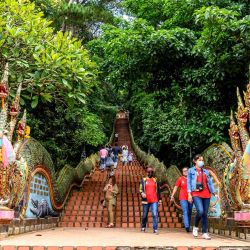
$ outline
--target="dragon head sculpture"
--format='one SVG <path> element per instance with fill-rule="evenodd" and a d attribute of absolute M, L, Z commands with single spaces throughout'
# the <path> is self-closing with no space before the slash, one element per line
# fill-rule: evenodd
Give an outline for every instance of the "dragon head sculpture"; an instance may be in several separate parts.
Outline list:
<path fill-rule="evenodd" d="M 239 129 L 235 122 L 233 114 L 233 111 L 231 111 L 230 124 L 229 133 L 232 145 L 234 150 L 235 150 L 238 145 L 239 147 L 240 139 Z"/>
<path fill-rule="evenodd" d="M 230 137 L 235 140 L 239 140 L 240 138 L 239 134 L 239 130 L 238 126 L 234 123 L 235 124 L 230 124 L 229 133 Z"/>
<path fill-rule="evenodd" d="M 245 104 L 248 109 L 250 109 L 250 80 L 247 86 L 246 92 L 244 92 L 244 98 Z"/>
<path fill-rule="evenodd" d="M 237 92 L 238 104 L 238 109 L 236 113 L 236 115 L 238 123 L 245 125 L 246 125 L 246 124 L 248 120 L 248 109 L 244 106 L 239 90 L 239 88 L 237 88 Z"/>
<path fill-rule="evenodd" d="M 7 62 L 5 68 L 3 75 L 0 86 L 0 97 L 2 104 L 0 107 L 0 166 L 0 205 L 3 204 L 9 207 L 14 207 L 17 202 L 19 197 L 18 192 L 22 191 L 19 186 L 20 182 L 26 179 L 26 174 L 22 173 L 27 172 L 27 168 L 25 164 L 21 159 L 17 159 L 16 157 L 18 154 L 18 148 L 15 148 L 12 143 L 12 137 L 15 129 L 20 108 L 19 104 L 21 89 L 21 84 L 18 88 L 17 93 L 12 103 L 10 114 L 8 111 L 8 101 L 4 102 L 8 99 L 9 95 L 8 84 L 8 75 L 9 68 Z"/>

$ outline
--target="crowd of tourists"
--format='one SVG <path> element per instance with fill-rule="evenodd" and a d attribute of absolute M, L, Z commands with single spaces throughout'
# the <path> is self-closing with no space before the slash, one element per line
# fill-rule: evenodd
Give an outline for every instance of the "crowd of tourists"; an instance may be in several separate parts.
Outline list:
<path fill-rule="evenodd" d="M 106 170 L 107 172 L 107 182 L 103 190 L 105 199 L 102 202 L 103 206 L 108 208 L 108 223 L 107 228 L 111 228 L 114 227 L 114 207 L 116 204 L 116 197 L 119 191 L 118 187 L 116 184 L 116 179 L 114 173 L 116 169 L 118 162 L 118 160 L 122 161 L 122 166 L 129 165 L 127 164 L 132 165 L 133 160 L 133 153 L 128 151 L 128 146 L 126 145 L 121 146 L 123 147 L 118 146 L 116 138 L 118 138 L 118 134 L 115 134 L 115 146 L 111 147 L 113 146 L 107 145 L 102 147 L 99 152 L 100 162 L 100 169 L 102 172 Z"/>
<path fill-rule="evenodd" d="M 207 169 L 204 169 L 204 160 L 202 155 L 196 155 L 193 159 L 193 165 L 191 168 L 185 167 L 182 170 L 182 176 L 178 178 L 170 198 L 171 202 L 174 202 L 174 197 L 178 189 L 180 189 L 179 196 L 179 200 L 183 215 L 184 225 L 186 232 L 191 232 L 191 220 L 193 205 L 195 206 L 196 212 L 192 233 L 194 237 L 198 237 L 199 234 L 198 229 L 200 221 L 202 222 L 202 238 L 209 240 L 211 238 L 208 233 L 208 213 L 211 196 L 214 195 L 218 200 L 218 195 L 216 194 L 211 175 Z M 100 157 L 100 170 L 103 171 L 111 167 L 113 171 L 110 171 L 107 179 L 107 183 L 104 188 L 105 198 L 103 205 L 108 208 L 109 222 L 107 226 L 108 228 L 114 227 L 114 207 L 116 203 L 116 197 L 119 191 L 117 186 L 115 177 L 113 172 L 116 168 L 119 158 L 122 163 L 122 166 L 133 163 L 133 153 L 128 151 L 128 146 L 124 145 L 120 148 L 116 143 L 114 147 L 108 146 L 102 148 L 99 153 Z M 147 167 L 147 175 L 141 179 L 139 191 L 141 195 L 143 209 L 142 210 L 141 231 L 146 232 L 148 220 L 148 213 L 151 209 L 153 220 L 153 233 L 158 235 L 158 206 L 162 205 L 160 190 L 160 184 L 154 175 L 154 169 L 151 167 Z"/>
<path fill-rule="evenodd" d="M 102 147 L 99 152 L 100 162 L 100 170 L 103 171 L 104 171 L 110 168 L 113 170 L 116 169 L 118 161 L 118 159 L 121 159 L 123 166 L 128 165 L 132 165 L 133 159 L 134 161 L 133 153 L 131 150 L 129 153 L 128 147 L 127 145 L 123 145 L 121 148 L 116 142 L 114 147 L 107 145 Z"/>

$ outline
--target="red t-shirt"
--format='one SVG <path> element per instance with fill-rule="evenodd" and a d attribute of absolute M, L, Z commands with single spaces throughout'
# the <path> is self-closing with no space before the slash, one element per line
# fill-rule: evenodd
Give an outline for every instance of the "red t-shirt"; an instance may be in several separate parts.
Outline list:
<path fill-rule="evenodd" d="M 211 198 L 211 194 L 208 188 L 207 182 L 207 178 L 205 173 L 203 171 L 203 190 L 201 191 L 193 191 L 192 194 L 191 192 L 192 196 L 197 196 L 201 198 Z M 197 173 L 197 178 L 196 182 L 201 183 L 202 181 L 202 173 L 201 169 L 196 168 L 198 169 L 196 169 Z"/>
<path fill-rule="evenodd" d="M 188 200 L 187 184 L 187 177 L 183 176 L 182 176 L 178 178 L 176 182 L 175 186 L 180 187 L 179 200 Z"/>
<path fill-rule="evenodd" d="M 150 203 L 158 202 L 157 192 L 156 187 L 157 189 L 157 185 L 153 178 L 147 178 L 146 180 L 145 187 L 147 202 Z"/>

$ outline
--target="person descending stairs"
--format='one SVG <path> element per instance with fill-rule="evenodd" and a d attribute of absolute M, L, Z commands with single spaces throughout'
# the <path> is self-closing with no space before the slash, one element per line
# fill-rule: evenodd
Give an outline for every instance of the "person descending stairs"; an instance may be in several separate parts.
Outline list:
<path fill-rule="evenodd" d="M 82 186 L 79 190 L 74 190 L 65 207 L 58 226 L 62 227 L 106 227 L 108 220 L 108 210 L 102 206 L 101 202 L 104 198 L 103 190 L 107 178 L 106 173 L 100 172 L 97 167 L 89 179 L 85 180 Z M 139 191 L 140 179 L 145 176 L 146 172 L 142 165 L 136 159 L 135 153 L 132 165 L 128 165 L 122 166 L 122 162 L 119 160 L 115 174 L 116 180 L 119 190 L 115 210 L 115 227 L 130 228 L 141 228 L 142 207 L 141 203 L 141 199 Z M 170 203 L 170 193 L 161 193 L 162 199 L 162 205 L 159 206 L 159 219 L 158 228 L 181 228 L 182 226 L 181 219 L 177 210 L 174 205 Z M 115 131 L 119 136 L 116 142 L 120 146 L 127 145 L 129 150 L 132 151 L 129 130 L 129 123 L 127 118 L 123 118 L 121 119 L 117 119 L 115 125 Z M 152 216 L 149 216 L 148 225 L 152 229 Z"/>

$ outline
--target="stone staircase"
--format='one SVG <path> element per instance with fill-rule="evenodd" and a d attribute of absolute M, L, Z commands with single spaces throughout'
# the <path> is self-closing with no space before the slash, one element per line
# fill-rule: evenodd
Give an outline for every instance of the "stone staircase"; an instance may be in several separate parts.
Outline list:
<path fill-rule="evenodd" d="M 103 189 L 107 178 L 107 174 L 96 169 L 92 176 L 87 180 L 84 183 L 80 190 L 74 190 L 66 205 L 61 217 L 59 225 L 61 227 L 106 227 L 108 220 L 108 213 L 107 209 L 102 207 L 101 202 L 104 198 Z M 117 202 L 115 210 L 115 226 L 125 228 L 141 228 L 140 220 L 141 222 L 142 211 L 141 200 L 139 192 L 139 186 L 141 178 L 145 175 L 145 171 L 138 161 L 135 160 L 131 166 L 122 166 L 122 163 L 119 161 L 115 174 L 119 192 L 117 196 Z M 181 228 L 182 226 L 180 217 L 174 206 L 170 204 L 169 193 L 162 193 L 162 198 L 163 204 L 159 208 L 159 228 Z M 127 119 L 118 119 L 115 125 L 115 130 L 119 133 L 118 141 L 118 145 L 128 145 L 130 151 L 131 147 Z M 150 211 L 149 216 L 149 227 L 152 228 L 152 217 Z"/>

